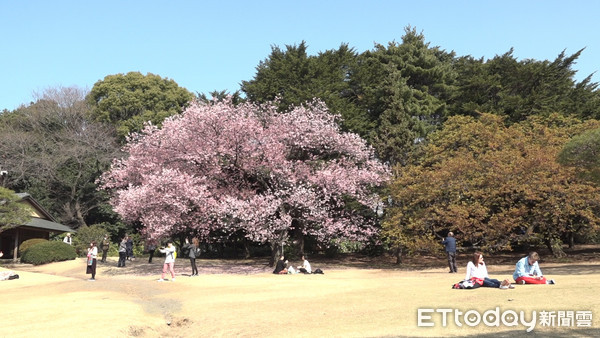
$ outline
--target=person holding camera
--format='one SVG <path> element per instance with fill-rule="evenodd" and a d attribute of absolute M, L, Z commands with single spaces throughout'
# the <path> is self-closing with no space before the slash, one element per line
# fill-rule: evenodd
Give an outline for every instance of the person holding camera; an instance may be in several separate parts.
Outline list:
<path fill-rule="evenodd" d="M 102 255 L 101 262 L 105 264 L 106 260 L 110 245 L 110 240 L 107 233 L 105 235 L 102 242 Z"/>
<path fill-rule="evenodd" d="M 191 245 L 188 238 L 185 239 L 186 245 L 184 246 L 188 251 L 188 256 L 190 260 L 192 270 L 192 274 L 189 277 L 198 276 L 198 271 L 196 263 L 196 258 L 199 258 L 201 252 L 199 244 L 199 239 L 195 237 L 193 237 Z"/>
<path fill-rule="evenodd" d="M 175 280 L 174 266 L 175 260 L 175 253 L 176 249 L 173 245 L 171 241 L 167 242 L 167 246 L 159 249 L 160 252 L 165 254 L 165 259 L 162 273 L 161 278 L 157 281 L 161 282 L 165 281 L 165 276 L 168 271 L 171 275 L 171 281 L 174 282 Z"/>
<path fill-rule="evenodd" d="M 124 236 L 120 243 L 119 244 L 119 248 L 118 250 L 119 254 L 118 267 L 125 267 L 126 256 L 127 246 L 127 236 Z"/>

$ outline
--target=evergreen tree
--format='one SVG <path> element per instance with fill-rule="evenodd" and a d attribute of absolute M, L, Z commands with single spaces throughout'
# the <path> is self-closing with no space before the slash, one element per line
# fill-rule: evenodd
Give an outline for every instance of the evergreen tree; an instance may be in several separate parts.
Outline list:
<path fill-rule="evenodd" d="M 143 75 L 138 72 L 130 72 L 126 74 L 107 75 L 103 80 L 96 82 L 88 96 L 87 100 L 92 109 L 92 114 L 96 120 L 113 124 L 117 129 L 118 134 L 123 142 L 128 133 L 140 131 L 145 123 L 149 121 L 159 126 L 165 118 L 182 112 L 183 108 L 193 99 L 193 94 L 183 88 L 179 87 L 175 81 L 152 74 Z"/>
<path fill-rule="evenodd" d="M 285 51 L 273 46 L 270 56 L 259 64 L 256 74 L 253 80 L 242 82 L 242 90 L 250 101 L 264 103 L 277 100 L 279 110 L 286 110 L 289 106 L 300 105 L 318 98 L 327 104 L 328 108 L 332 113 L 342 115 L 342 128 L 347 131 L 356 132 L 364 136 L 372 126 L 365 122 L 362 110 L 355 105 L 356 96 L 355 91 L 351 84 L 352 75 L 356 68 L 357 56 L 354 50 L 343 44 L 338 48 L 321 52 L 316 56 L 310 56 L 306 53 L 308 47 L 304 41 L 298 46 L 287 45 Z"/>
<path fill-rule="evenodd" d="M 366 53 L 363 57 L 376 59 L 380 69 L 377 73 L 381 75 L 379 81 L 368 84 L 369 91 L 379 96 L 374 99 L 381 103 L 377 107 L 380 111 L 374 113 L 378 122 L 377 127 L 371 131 L 369 139 L 382 158 L 393 163 L 405 163 L 415 144 L 441 125 L 448 112 L 448 103 L 454 91 L 453 84 L 456 76 L 452 67 L 453 53 L 447 53 L 437 47 L 430 48 L 422 33 L 417 33 L 416 28 L 406 27 L 401 45 L 393 42 L 386 47 L 378 44 L 374 51 Z"/>
<path fill-rule="evenodd" d="M 597 83 L 591 83 L 591 76 L 578 83 L 573 79 L 576 72 L 572 68 L 583 49 L 569 56 L 562 51 L 553 62 L 547 60 L 541 61 L 530 59 L 519 61 L 514 57 L 512 49 L 505 53 L 486 62 L 481 59 L 475 59 L 469 56 L 458 58 L 455 67 L 459 75 L 457 82 L 458 90 L 452 101 L 453 106 L 452 110 L 453 114 L 472 115 L 476 112 L 488 112 L 508 116 L 508 122 L 512 123 L 525 120 L 528 116 L 537 115 L 547 116 L 553 113 L 557 112 L 563 115 L 572 115 L 582 118 L 597 118 L 600 113 L 600 93 L 597 89 Z"/>
<path fill-rule="evenodd" d="M 25 224 L 30 221 L 31 217 L 30 210 L 24 205 L 26 204 L 19 203 L 20 198 L 13 191 L 0 186 L 0 233 L 6 230 Z"/>

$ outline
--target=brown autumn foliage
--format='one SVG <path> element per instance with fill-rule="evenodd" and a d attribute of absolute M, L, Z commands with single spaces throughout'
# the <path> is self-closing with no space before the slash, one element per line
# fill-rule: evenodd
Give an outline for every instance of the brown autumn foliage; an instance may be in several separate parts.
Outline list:
<path fill-rule="evenodd" d="M 439 250 L 439 237 L 450 231 L 455 232 L 460 245 L 489 251 L 546 246 L 557 256 L 563 255 L 562 244 L 593 240 L 600 229 L 600 188 L 578 178 L 573 168 L 561 166 L 556 160 L 558 153 L 571 136 L 598 126 L 600 122 L 593 120 L 584 122 L 556 115 L 545 117 L 534 117 L 520 123 L 507 126 L 503 118 L 495 115 L 481 114 L 478 118 L 459 116 L 451 117 L 441 130 L 434 135 L 424 149 L 424 156 L 418 164 L 397 168 L 397 177 L 390 187 L 394 203 L 383 226 L 385 235 L 391 243 L 409 252 Z"/>

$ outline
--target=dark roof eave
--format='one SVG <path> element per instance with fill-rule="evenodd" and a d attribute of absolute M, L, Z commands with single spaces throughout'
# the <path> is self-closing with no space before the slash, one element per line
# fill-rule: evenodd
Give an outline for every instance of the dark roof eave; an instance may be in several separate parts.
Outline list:
<path fill-rule="evenodd" d="M 77 232 L 69 227 L 65 225 L 58 223 L 34 217 L 28 223 L 23 225 L 22 227 L 27 227 L 47 230 L 55 232 Z"/>

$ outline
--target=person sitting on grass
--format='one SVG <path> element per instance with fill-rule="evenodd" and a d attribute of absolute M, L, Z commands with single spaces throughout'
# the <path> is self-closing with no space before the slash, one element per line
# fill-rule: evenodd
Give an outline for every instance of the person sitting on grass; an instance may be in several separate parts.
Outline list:
<path fill-rule="evenodd" d="M 482 253 L 479 251 L 475 251 L 472 257 L 472 260 L 468 262 L 466 275 L 464 280 L 469 280 L 474 279 L 479 284 L 484 287 L 500 288 L 502 289 L 515 288 L 510 283 L 508 279 L 503 280 L 502 282 L 496 279 L 490 279 L 487 270 Z"/>
<path fill-rule="evenodd" d="M 537 252 L 530 252 L 527 256 L 520 259 L 516 264 L 515 271 L 513 275 L 514 279 L 517 284 L 555 284 L 555 281 L 553 279 L 547 280 L 543 275 L 540 269 L 538 264 L 539 256 Z"/>
<path fill-rule="evenodd" d="M 309 274 L 312 272 L 310 263 L 308 261 L 303 254 L 301 258 L 303 262 L 303 264 L 302 266 L 298 266 L 298 270 L 303 273 L 305 274 Z"/>
<path fill-rule="evenodd" d="M 273 272 L 275 274 L 287 274 L 287 263 L 289 262 L 285 261 L 285 259 L 283 255 L 282 255 L 279 260 L 276 264 L 276 266 Z"/>

